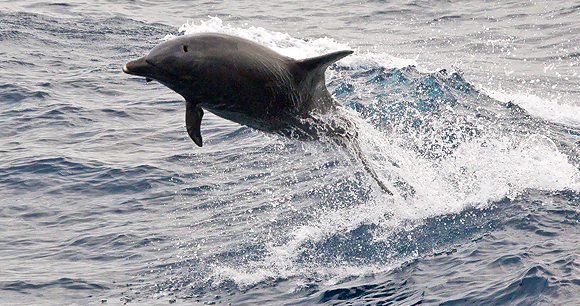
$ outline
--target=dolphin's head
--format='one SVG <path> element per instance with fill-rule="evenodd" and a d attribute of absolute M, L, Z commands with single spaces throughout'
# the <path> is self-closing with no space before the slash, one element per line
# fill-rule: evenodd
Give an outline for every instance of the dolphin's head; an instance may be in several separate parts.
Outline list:
<path fill-rule="evenodd" d="M 199 44 L 194 36 L 183 36 L 163 43 L 157 46 L 146 56 L 130 62 L 124 65 L 122 69 L 124 73 L 145 77 L 148 81 L 153 80 L 157 80 L 175 91 L 183 95 L 202 78 L 207 71 L 206 59 L 207 54 L 205 46 Z"/>

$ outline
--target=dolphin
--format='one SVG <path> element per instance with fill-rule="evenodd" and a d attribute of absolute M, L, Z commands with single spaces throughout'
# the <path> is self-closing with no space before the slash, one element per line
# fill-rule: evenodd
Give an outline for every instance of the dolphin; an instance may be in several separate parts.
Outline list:
<path fill-rule="evenodd" d="M 293 139 L 312 140 L 329 137 L 339 144 L 354 151 L 367 171 L 385 192 L 392 194 L 380 180 L 360 150 L 355 124 L 345 117 L 336 115 L 342 106 L 332 98 L 325 85 L 325 69 L 333 63 L 354 52 L 350 50 L 339 51 L 311 58 L 296 60 L 282 55 L 264 46 L 246 39 L 221 33 L 201 33 L 181 36 L 165 42 L 152 49 L 148 55 L 125 64 L 122 69 L 124 73 L 145 77 L 147 81 L 156 80 L 184 97 L 186 102 L 186 128 L 189 135 L 196 145 L 201 147 L 203 143 L 200 128 L 204 109 L 226 119 L 266 132 L 279 134 Z"/>

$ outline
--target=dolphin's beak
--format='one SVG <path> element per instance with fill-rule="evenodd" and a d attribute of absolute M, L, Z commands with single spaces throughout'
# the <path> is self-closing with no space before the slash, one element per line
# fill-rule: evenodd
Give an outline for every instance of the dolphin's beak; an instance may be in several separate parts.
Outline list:
<path fill-rule="evenodd" d="M 153 74 L 153 66 L 147 61 L 145 56 L 136 60 L 129 62 L 122 67 L 123 72 L 128 74 L 146 77 L 147 81 L 151 81 Z"/>
<path fill-rule="evenodd" d="M 124 65 L 123 65 L 122 69 L 124 73 L 130 74 L 129 73 L 129 69 L 127 68 L 127 64 L 126 64 Z"/>

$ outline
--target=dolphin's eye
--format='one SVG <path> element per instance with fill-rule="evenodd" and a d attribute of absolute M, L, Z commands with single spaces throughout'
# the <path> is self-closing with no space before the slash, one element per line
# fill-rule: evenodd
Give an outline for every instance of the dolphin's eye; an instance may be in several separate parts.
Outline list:
<path fill-rule="evenodd" d="M 184 52 L 188 52 L 188 47 L 185 45 L 183 45 L 183 50 Z"/>

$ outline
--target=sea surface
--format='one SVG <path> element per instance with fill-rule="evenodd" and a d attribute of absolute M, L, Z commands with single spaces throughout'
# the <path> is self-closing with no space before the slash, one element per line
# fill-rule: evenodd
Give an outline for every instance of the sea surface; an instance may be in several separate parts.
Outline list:
<path fill-rule="evenodd" d="M 0 0 L 0 305 L 556 305 L 580 305 L 580 4 L 575 1 L 254 1 L 52 1 Z M 350 153 L 329 141 L 298 141 L 257 131 L 207 113 L 202 122 L 203 148 L 197 147 L 186 134 L 184 99 L 161 84 L 122 73 L 123 64 L 146 54 L 156 45 L 175 36 L 200 32 L 222 32 L 248 38 L 298 60 L 342 49 L 356 52 L 328 68 L 326 76 L 328 90 L 359 123 L 362 150 L 394 196 L 384 193 Z"/>

